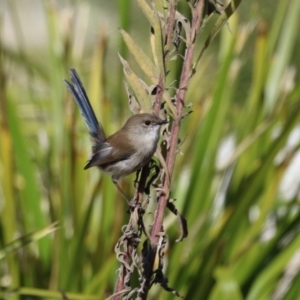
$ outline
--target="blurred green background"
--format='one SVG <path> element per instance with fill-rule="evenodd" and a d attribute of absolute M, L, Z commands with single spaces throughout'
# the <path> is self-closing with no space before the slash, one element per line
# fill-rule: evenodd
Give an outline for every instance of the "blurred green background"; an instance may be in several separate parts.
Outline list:
<path fill-rule="evenodd" d="M 151 57 L 149 42 L 150 26 L 136 2 L 120 0 L 79 1 L 0 0 L 0 224 L 0 299 L 62 299 L 59 290 L 67 291 L 69 299 L 103 299 L 113 291 L 119 265 L 113 249 L 121 233 L 121 228 L 128 220 L 125 202 L 116 191 L 109 177 L 100 173 L 97 169 L 82 170 L 90 154 L 91 142 L 82 119 L 62 80 L 69 77 L 68 69 L 73 66 L 80 74 L 96 113 L 108 134 L 115 132 L 131 114 L 127 102 L 122 67 L 117 54 L 121 54 L 147 83 L 123 42 L 118 28 L 123 28 L 130 33 L 141 48 Z M 253 1 L 244 0 L 234 15 L 205 52 L 188 89 L 187 104 L 192 104 L 193 113 L 182 121 L 180 152 L 177 157 L 171 196 L 176 199 L 176 207 L 188 219 L 189 237 L 180 243 L 175 243 L 179 230 L 175 218 L 167 212 L 165 222 L 168 239 L 165 272 L 171 286 L 187 299 L 300 299 L 300 212 L 299 208 L 300 166 L 299 142 L 300 138 L 300 83 L 299 79 L 300 61 L 300 0 Z M 218 16 L 211 16 L 198 37 L 198 55 Z M 172 87 L 179 77 L 180 59 L 169 64 L 168 84 Z M 149 294 L 149 299 L 174 299 L 175 297 L 156 285 Z M 121 185 L 126 194 L 134 195 L 133 175 L 122 180 Z M 180 1 L 179 11 L 188 16 L 189 11 L 185 1 Z M 50 225 L 58 221 L 58 229 L 52 233 Z"/>

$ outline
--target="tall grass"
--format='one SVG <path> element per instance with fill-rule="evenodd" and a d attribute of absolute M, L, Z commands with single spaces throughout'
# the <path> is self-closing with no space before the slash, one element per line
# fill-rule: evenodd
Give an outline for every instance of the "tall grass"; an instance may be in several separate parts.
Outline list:
<path fill-rule="evenodd" d="M 166 214 L 164 223 L 168 239 L 165 270 L 170 285 L 188 299 L 297 299 L 299 282 L 299 202 L 297 192 L 288 198 L 278 189 L 289 166 L 295 163 L 299 148 L 299 140 L 294 140 L 292 148 L 286 146 L 291 133 L 295 133 L 299 122 L 300 91 L 299 72 L 299 60 L 297 56 L 300 1 L 278 0 L 277 5 L 267 8 L 261 3 L 249 4 L 246 0 L 205 51 L 198 64 L 188 89 L 186 103 L 192 103 L 193 114 L 183 119 L 180 134 L 180 147 L 174 171 L 171 195 L 180 213 L 188 220 L 189 236 L 179 244 L 175 242 L 180 232 L 173 214 Z M 121 226 L 128 221 L 125 203 L 116 192 L 110 178 L 96 170 L 83 171 L 84 164 L 89 156 L 91 143 L 79 114 L 62 81 L 70 67 L 75 67 L 81 75 L 96 113 L 108 134 L 118 129 L 130 115 L 121 70 L 121 63 L 116 63 L 118 52 L 135 67 L 133 60 L 123 43 L 121 33 L 118 38 L 109 36 L 104 28 L 91 44 L 89 33 L 81 26 L 79 38 L 77 29 L 82 19 L 82 2 L 59 5 L 55 2 L 45 2 L 42 10 L 46 32 L 47 46 L 36 51 L 25 39 L 17 1 L 5 1 L 5 16 L 10 16 L 19 47 L 9 47 L 1 32 L 0 94 L 0 299 L 63 299 L 62 289 L 69 299 L 103 299 L 113 292 L 119 266 L 115 256 L 114 247 L 121 233 Z M 124 9 L 124 2 L 115 2 L 123 29 L 135 36 L 150 31 L 137 25 L 132 10 L 139 12 L 136 1 L 131 1 L 130 9 Z M 200 34 L 197 50 L 198 55 L 219 17 L 214 15 L 209 18 Z M 174 295 L 157 286 L 149 292 L 149 299 L 174 299 Z M 126 194 L 134 194 L 134 175 L 122 180 L 122 188 Z M 180 58 L 170 66 L 169 84 L 178 77 Z M 137 38 L 139 45 L 150 56 L 148 39 Z M 183 15 L 188 12 L 185 1 L 179 1 L 179 8 Z M 264 19 L 265 9 L 273 10 L 272 20 Z M 88 45 L 80 52 L 78 43 L 82 40 Z M 253 15 L 249 20 L 245 18 L 247 8 Z M 295 185 L 299 185 L 297 173 L 292 179 Z M 226 143 L 232 147 L 224 153 Z M 113 49 L 109 42 L 115 40 Z"/>

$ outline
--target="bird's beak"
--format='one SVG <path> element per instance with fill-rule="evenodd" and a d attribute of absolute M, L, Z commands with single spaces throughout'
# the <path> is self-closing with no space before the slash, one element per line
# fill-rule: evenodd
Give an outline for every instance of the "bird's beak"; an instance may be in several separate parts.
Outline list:
<path fill-rule="evenodd" d="M 163 120 L 159 122 L 159 125 L 161 125 L 169 123 L 169 121 L 167 120 Z"/>

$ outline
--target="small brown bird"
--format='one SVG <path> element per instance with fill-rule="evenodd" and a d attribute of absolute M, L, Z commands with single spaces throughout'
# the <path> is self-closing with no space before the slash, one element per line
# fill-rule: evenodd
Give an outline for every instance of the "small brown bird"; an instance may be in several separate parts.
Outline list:
<path fill-rule="evenodd" d="M 71 69 L 70 72 L 72 84 L 64 79 L 64 82 L 71 93 L 80 110 L 83 117 L 86 123 L 93 140 L 92 155 L 84 169 L 96 166 L 102 170 L 112 175 L 112 181 L 127 201 L 127 199 L 117 182 L 119 178 L 130 174 L 140 169 L 149 162 L 156 150 L 160 134 L 160 126 L 169 122 L 164 120 L 153 114 L 145 113 L 138 114 L 131 116 L 120 130 L 107 138 L 101 123 L 98 122 L 81 81 L 75 69 Z"/>

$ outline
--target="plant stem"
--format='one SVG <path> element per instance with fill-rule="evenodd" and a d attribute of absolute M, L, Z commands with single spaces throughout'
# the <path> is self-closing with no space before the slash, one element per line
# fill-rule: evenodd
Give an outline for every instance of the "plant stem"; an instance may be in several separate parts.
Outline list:
<path fill-rule="evenodd" d="M 153 266 L 154 261 L 156 254 L 157 246 L 163 226 L 164 213 L 169 200 L 170 180 L 172 176 L 176 157 L 178 142 L 180 127 L 188 84 L 191 76 L 196 36 L 198 30 L 199 30 L 202 20 L 204 4 L 204 0 L 199 0 L 193 10 L 193 16 L 190 33 L 188 31 L 189 37 L 186 39 L 191 42 L 186 45 L 185 55 L 179 86 L 176 98 L 176 103 L 177 115 L 172 124 L 170 142 L 170 146 L 167 152 L 166 161 L 168 176 L 164 176 L 163 181 L 163 190 L 168 192 L 163 193 L 159 196 L 158 205 L 151 233 L 151 252 L 149 256 L 149 265 Z M 165 46 L 165 60 L 172 43 L 172 39 L 176 8 L 177 1 L 175 0 L 170 2 L 170 7 L 168 19 Z M 163 97 L 165 84 L 163 75 L 161 73 L 157 85 L 158 89 L 154 103 L 153 108 L 154 113 L 158 114 L 160 109 L 161 102 Z M 149 171 L 149 167 L 147 164 L 142 170 L 142 171 L 135 201 L 137 206 L 141 202 Z M 148 268 L 145 275 L 146 282 L 145 283 L 143 293 L 138 295 L 138 299 L 144 300 L 147 299 L 148 292 L 150 288 L 152 275 L 153 275 L 153 268 Z M 124 279 L 126 275 L 126 268 L 122 264 L 115 290 L 115 294 L 124 289 Z M 125 259 L 128 263 L 130 260 L 132 248 L 128 240 L 128 247 L 126 252 L 127 256 Z M 113 299 L 115 300 L 119 300 L 121 296 L 116 295 Z"/>
<path fill-rule="evenodd" d="M 194 53 L 196 32 L 200 26 L 202 19 L 202 14 L 204 6 L 204 0 L 199 0 L 193 12 L 193 18 L 191 32 L 191 44 L 187 45 L 183 67 L 180 82 L 179 89 L 176 98 L 177 118 L 173 122 L 171 132 L 170 146 L 168 150 L 166 162 L 167 167 L 169 174 L 169 178 L 171 179 L 174 167 L 177 149 L 179 134 L 180 126 L 184 105 L 184 101 L 186 96 L 187 88 L 190 79 L 190 75 L 192 70 L 193 59 Z M 166 207 L 168 199 L 165 194 L 161 194 L 159 200 L 157 212 L 155 218 L 151 235 L 152 241 L 153 244 L 157 244 L 159 238 L 159 234 L 162 227 L 163 219 L 164 215 L 164 211 Z M 166 176 L 165 175 L 163 185 L 163 190 L 168 191 L 170 187 Z"/>
<path fill-rule="evenodd" d="M 181 121 L 188 84 L 191 77 L 193 59 L 195 48 L 195 42 L 197 31 L 199 30 L 202 20 L 204 5 L 204 0 L 199 0 L 193 10 L 193 16 L 190 34 L 190 43 L 186 49 L 183 67 L 180 80 L 179 88 L 176 97 L 177 116 L 172 125 L 171 133 L 170 146 L 167 153 L 166 163 L 169 176 L 165 176 L 163 182 L 163 191 L 169 191 L 176 157 L 178 142 Z M 161 194 L 158 201 L 158 205 L 151 233 L 152 253 L 151 258 L 152 260 L 151 265 L 153 265 L 156 254 L 157 246 L 162 229 L 165 210 L 169 199 L 169 192 Z M 147 299 L 147 295 L 149 290 L 152 274 L 152 270 L 150 267 L 147 277 L 147 283 L 145 287 L 144 293 L 141 298 L 143 300 Z"/>

